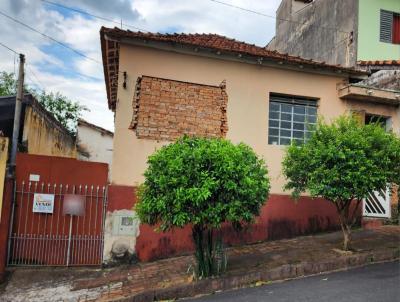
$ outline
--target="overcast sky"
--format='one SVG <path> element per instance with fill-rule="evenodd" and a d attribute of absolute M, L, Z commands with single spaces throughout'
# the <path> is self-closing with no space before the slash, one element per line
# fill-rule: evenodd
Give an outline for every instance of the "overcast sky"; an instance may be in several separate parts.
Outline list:
<path fill-rule="evenodd" d="M 124 23 L 155 32 L 216 33 L 265 47 L 274 34 L 275 20 L 216 3 L 210 0 L 70 0 L 48 0 L 60 4 L 89 12 L 95 15 L 114 20 L 120 20 Z M 18 52 L 26 54 L 26 82 L 31 86 L 48 91 L 59 92 L 87 106 L 91 112 L 85 112 L 83 117 L 88 121 L 113 131 L 113 113 L 108 109 L 102 65 L 87 59 L 14 22 L 0 14 L 0 41 Z M 49 4 L 41 0 L 0 0 L 0 11 L 68 45 L 82 53 L 101 62 L 99 30 L 102 25 L 114 28 L 115 24 Z M 222 1 L 274 16 L 280 0 L 224 0 Z M 0 46 L 0 70 L 11 72 L 18 70 L 16 55 Z"/>

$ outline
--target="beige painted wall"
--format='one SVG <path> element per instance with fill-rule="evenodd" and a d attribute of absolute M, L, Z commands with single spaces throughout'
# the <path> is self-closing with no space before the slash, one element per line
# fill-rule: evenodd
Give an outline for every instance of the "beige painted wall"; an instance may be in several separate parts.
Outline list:
<path fill-rule="evenodd" d="M 79 146 L 89 153 L 89 157 L 81 156 L 78 155 L 78 159 L 82 160 L 86 160 L 90 161 L 97 162 L 107 163 L 109 167 L 109 176 L 110 178 L 112 160 L 113 148 L 113 136 L 108 134 L 103 133 L 100 131 L 84 124 L 79 124 L 77 131 L 77 139 Z"/>
<path fill-rule="evenodd" d="M 8 155 L 8 138 L 6 137 L 0 137 L 0 222 L 1 220 L 1 214 L 2 210 L 3 198 L 5 179 L 6 167 Z"/>
<path fill-rule="evenodd" d="M 225 79 L 227 84 L 228 104 L 227 116 L 229 130 L 226 137 L 235 143 L 242 142 L 249 144 L 257 153 L 265 159 L 268 166 L 272 184 L 271 193 L 283 193 L 282 188 L 284 180 L 281 174 L 281 162 L 285 147 L 281 146 L 267 145 L 269 92 L 289 94 L 319 98 L 318 116 L 324 116 L 327 121 L 345 112 L 348 104 L 337 97 L 337 85 L 342 82 L 344 78 L 274 68 L 195 56 L 185 55 L 142 47 L 121 45 L 120 52 L 120 71 L 127 71 L 127 89 L 123 88 L 120 80 L 118 90 L 118 101 L 116 109 L 113 162 L 113 173 L 111 182 L 120 185 L 137 185 L 143 181 L 143 173 L 146 167 L 146 158 L 164 143 L 149 140 L 137 139 L 135 133 L 128 129 L 132 116 L 132 103 L 135 83 L 138 76 L 144 75 L 212 85 L 218 85 Z M 398 118 L 394 120 L 398 129 Z"/>
<path fill-rule="evenodd" d="M 38 114 L 31 106 L 27 106 L 26 108 L 22 141 L 26 143 L 27 141 L 28 149 L 28 153 L 31 154 L 66 157 L 76 158 L 76 151 L 75 140 L 69 135 L 61 131 L 56 127 L 41 114 Z"/>

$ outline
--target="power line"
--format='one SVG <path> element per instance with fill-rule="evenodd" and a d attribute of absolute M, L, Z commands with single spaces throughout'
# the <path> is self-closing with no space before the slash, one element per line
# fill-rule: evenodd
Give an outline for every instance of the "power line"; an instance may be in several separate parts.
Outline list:
<path fill-rule="evenodd" d="M 101 64 L 99 61 L 86 55 L 83 53 L 73 48 L 62 42 L 61 42 L 54 38 L 44 33 L 43 33 L 36 29 L 8 15 L 2 11 L 0 11 L 0 15 L 2 15 L 7 18 L 31 30 L 41 35 L 58 44 L 65 48 L 66 48 L 81 56 L 86 58 L 87 59 L 95 62 Z"/>
<path fill-rule="evenodd" d="M 103 79 L 83 74 L 75 70 L 71 69 L 66 69 L 78 75 L 87 78 L 89 78 L 100 81 Z M 19 54 L 17 51 L 8 46 L 1 42 L 0 41 L 0 46 L 1 46 L 14 53 L 15 54 Z M 30 70 L 31 72 L 36 79 L 38 79 L 36 75 L 35 74 L 31 68 Z M 15 72 L 15 56 L 14 58 L 14 74 Z M 28 64 L 26 64 L 27 66 L 27 68 L 29 68 Z M 99 63 L 101 64 L 100 61 Z M 38 81 L 40 82 L 39 79 Z M 1 15 L 1 11 L 0 13 Z M 64 67 L 63 69 L 65 69 Z M 42 86 L 44 86 L 43 84 Z"/>
<path fill-rule="evenodd" d="M 45 89 L 44 88 L 42 88 L 46 86 L 40 81 L 36 74 L 30 66 L 32 66 L 31 65 L 27 63 L 26 66 L 29 71 L 35 79 L 34 81 L 27 72 L 27 76 L 31 82 L 35 84 L 39 90 L 43 91 L 44 93 Z M 97 80 L 102 80 L 99 78 L 82 74 L 76 71 L 71 69 L 71 71 L 83 77 L 90 78 Z M 19 53 L 10 47 L 1 42 L 0 41 L 0 46 L 1 46 L 14 53 L 15 54 L 19 54 Z M 14 55 L 14 76 L 15 74 L 15 57 Z"/>
<path fill-rule="evenodd" d="M 0 46 L 1 46 L 7 49 L 15 54 L 20 54 L 18 52 L 4 44 L 0 42 Z"/>
<path fill-rule="evenodd" d="M 43 86 L 40 86 L 38 82 L 33 80 L 29 75 L 27 72 L 26 75 L 27 79 L 29 79 L 32 85 L 33 83 L 33 85 L 37 87 L 32 88 L 35 89 L 39 90 L 39 92 L 45 92 L 45 90 L 41 87 Z M 33 89 L 30 87 L 29 87 L 29 89 Z"/>
<path fill-rule="evenodd" d="M 8 15 L 0 10 L 0 15 L 2 15 L 11 20 L 23 26 L 28 29 L 33 31 L 45 37 L 67 49 L 77 54 L 102 66 L 103 64 L 99 61 L 95 59 L 90 57 L 79 51 L 56 39 L 48 35 L 43 33 L 28 25 Z M 79 75 L 87 78 L 91 78 L 97 80 L 102 80 L 99 78 L 87 75 L 85 75 L 74 70 L 70 70 L 73 72 Z M 122 74 L 122 72 L 121 71 L 117 72 Z M 13 52 L 14 50 L 9 49 Z M 8 47 L 4 45 L 7 49 Z"/>
<path fill-rule="evenodd" d="M 304 22 L 296 21 L 288 19 L 281 18 L 271 15 L 266 14 L 261 12 L 246 8 L 235 5 L 221 1 L 217 0 L 209 0 L 209 1 L 240 10 L 250 13 L 256 14 L 260 16 L 276 19 L 277 20 L 290 22 L 295 23 L 302 25 L 304 25 L 308 22 Z M 350 33 L 346 31 L 343 31 L 335 27 L 328 27 L 320 25 L 319 26 L 320 28 L 324 28 L 344 33 Z"/>
<path fill-rule="evenodd" d="M 80 9 L 78 9 L 60 4 L 52 1 L 44 0 L 39 0 L 41 1 L 48 4 L 72 11 L 89 16 L 95 18 L 105 21 L 124 26 L 133 28 L 137 30 L 148 32 L 150 32 L 148 30 L 129 24 L 121 22 L 108 18 L 96 15 Z"/>
<path fill-rule="evenodd" d="M 27 68 L 36 80 L 39 85 L 38 86 L 44 87 L 44 86 L 38 78 L 35 73 L 32 69 L 31 67 L 30 69 L 30 65 L 26 64 Z M 42 89 L 43 91 L 45 90 L 43 89 Z"/>

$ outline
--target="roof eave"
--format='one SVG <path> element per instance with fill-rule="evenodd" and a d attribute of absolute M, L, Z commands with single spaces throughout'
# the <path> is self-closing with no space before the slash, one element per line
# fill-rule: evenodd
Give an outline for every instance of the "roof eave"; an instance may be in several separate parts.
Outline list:
<path fill-rule="evenodd" d="M 158 41 L 154 41 L 149 39 L 137 38 L 122 38 L 110 36 L 110 38 L 124 44 L 147 47 L 180 53 L 214 58 L 256 65 L 273 67 L 283 69 L 288 69 L 298 71 L 306 71 L 312 73 L 330 75 L 334 75 L 342 77 L 350 77 L 361 80 L 367 78 L 369 73 L 366 71 L 354 70 L 326 65 L 327 66 L 317 66 L 313 64 L 308 64 L 304 62 L 298 63 L 287 61 L 283 59 L 273 58 L 251 55 L 239 52 L 227 51 L 204 47 L 188 44 Z"/>
<path fill-rule="evenodd" d="M 102 27 L 100 30 L 101 50 L 102 54 L 103 66 L 104 77 L 106 88 L 107 97 L 108 103 L 108 108 L 113 111 L 113 107 L 111 103 L 110 91 L 109 82 L 109 78 L 107 67 L 107 59 L 106 42 L 105 31 L 105 27 Z"/>

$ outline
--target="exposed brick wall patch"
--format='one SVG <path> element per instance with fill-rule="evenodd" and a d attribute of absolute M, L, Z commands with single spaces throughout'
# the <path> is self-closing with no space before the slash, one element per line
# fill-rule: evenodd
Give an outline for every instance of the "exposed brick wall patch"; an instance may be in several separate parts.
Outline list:
<path fill-rule="evenodd" d="M 130 128 L 134 130 L 138 138 L 147 139 L 170 141 L 174 140 L 185 134 L 208 137 L 225 137 L 228 130 L 226 113 L 228 97 L 226 91 L 226 84 L 224 80 L 220 86 L 214 86 L 191 83 L 146 76 L 138 77 L 133 100 L 133 116 Z"/>

